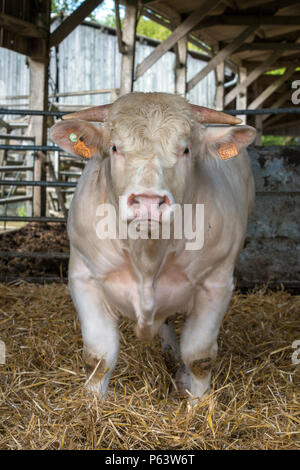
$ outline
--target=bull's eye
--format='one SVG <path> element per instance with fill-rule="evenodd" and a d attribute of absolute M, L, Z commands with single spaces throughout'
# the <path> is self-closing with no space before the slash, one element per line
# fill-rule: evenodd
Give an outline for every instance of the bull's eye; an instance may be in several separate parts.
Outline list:
<path fill-rule="evenodd" d="M 112 148 L 112 152 L 117 152 L 117 148 L 116 145 L 113 145 Z"/>
<path fill-rule="evenodd" d="M 187 147 L 186 147 L 183 152 L 185 154 L 189 154 L 190 153 L 190 149 Z"/>

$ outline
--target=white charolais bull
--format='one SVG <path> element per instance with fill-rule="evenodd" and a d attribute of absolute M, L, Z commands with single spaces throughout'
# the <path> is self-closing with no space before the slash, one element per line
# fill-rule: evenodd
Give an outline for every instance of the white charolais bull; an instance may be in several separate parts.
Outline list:
<path fill-rule="evenodd" d="M 190 104 L 179 96 L 161 93 L 134 93 L 123 96 L 111 105 L 99 106 L 67 115 L 52 128 L 52 138 L 61 147 L 73 155 L 80 155 L 90 159 L 78 183 L 68 218 L 68 231 L 71 248 L 69 270 L 69 287 L 81 323 L 84 346 L 84 358 L 88 369 L 92 375 L 88 385 L 101 396 L 105 395 L 110 375 L 116 364 L 119 351 L 119 318 L 124 315 L 135 322 L 137 337 L 150 340 L 157 332 L 176 350 L 174 337 L 165 321 L 179 311 L 186 316 L 180 342 L 180 355 L 186 369 L 181 381 L 193 396 L 200 397 L 209 389 L 212 365 L 216 357 L 218 332 L 232 294 L 234 267 L 244 242 L 248 217 L 254 203 L 255 192 L 253 176 L 246 148 L 255 138 L 255 130 L 248 126 L 235 126 L 240 120 L 226 114 Z M 186 249 L 187 240 L 183 232 L 183 239 L 169 238 L 103 238 L 98 234 L 99 208 L 104 203 L 116 207 L 117 223 L 139 221 L 141 225 L 150 222 L 152 226 L 161 226 L 164 213 L 172 212 L 173 205 L 204 204 L 204 243 L 198 250 Z M 103 122 L 100 126 L 86 121 Z"/>

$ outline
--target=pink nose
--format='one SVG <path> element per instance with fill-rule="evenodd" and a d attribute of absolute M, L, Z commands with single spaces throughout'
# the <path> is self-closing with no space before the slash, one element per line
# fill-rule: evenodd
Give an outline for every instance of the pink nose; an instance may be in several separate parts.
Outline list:
<path fill-rule="evenodd" d="M 171 205 L 170 200 L 167 195 L 162 196 L 154 194 L 146 194 L 131 194 L 128 198 L 128 205 L 132 212 L 134 218 L 150 219 L 155 220 L 160 220 L 162 214 L 166 207 Z"/>

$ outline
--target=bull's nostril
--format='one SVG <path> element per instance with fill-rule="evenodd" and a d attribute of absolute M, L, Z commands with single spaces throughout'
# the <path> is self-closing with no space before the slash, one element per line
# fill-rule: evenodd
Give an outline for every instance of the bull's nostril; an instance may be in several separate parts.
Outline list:
<path fill-rule="evenodd" d="M 149 194 L 145 193 L 137 194 L 132 193 L 128 198 L 127 202 L 129 207 L 130 206 L 137 205 L 141 205 L 147 207 L 153 206 L 157 206 L 160 208 L 164 205 L 171 205 L 170 198 L 166 195 L 162 196 L 153 194 Z"/>

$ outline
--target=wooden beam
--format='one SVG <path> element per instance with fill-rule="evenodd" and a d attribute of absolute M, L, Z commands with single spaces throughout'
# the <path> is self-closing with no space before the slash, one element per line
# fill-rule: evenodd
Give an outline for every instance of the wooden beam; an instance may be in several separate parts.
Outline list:
<path fill-rule="evenodd" d="M 224 95 L 225 67 L 225 62 L 223 61 L 217 65 L 215 70 L 216 78 L 216 87 L 215 104 L 215 108 L 218 110 L 223 110 L 224 108 Z"/>
<path fill-rule="evenodd" d="M 280 59 L 278 59 L 276 63 L 271 67 L 270 66 L 270 70 L 279 69 L 277 68 L 287 67 L 291 65 L 295 65 L 295 69 L 297 67 L 299 62 L 295 55 L 293 58 L 286 58 L 286 56 L 284 56 Z M 262 59 L 261 61 L 256 60 L 250 61 L 252 60 L 244 60 L 243 63 L 247 66 L 248 70 L 252 70 L 262 63 Z"/>
<path fill-rule="evenodd" d="M 284 5 L 282 1 L 283 0 L 267 0 L 269 1 L 262 3 L 264 4 L 257 5 L 255 4 L 255 0 L 251 0 L 251 3 L 249 2 L 246 8 L 247 8 L 247 12 L 252 12 L 253 10 L 256 14 L 258 12 L 269 13 L 273 13 L 277 10 L 282 8 L 286 8 L 297 4 L 300 3 L 300 0 L 284 0 Z M 243 2 L 244 3 L 240 5 L 241 10 L 245 8 L 245 3 L 247 4 L 247 2 Z"/>
<path fill-rule="evenodd" d="M 175 47 L 176 53 L 175 79 L 175 93 L 179 94 L 185 97 L 186 93 L 186 87 L 187 65 L 187 35 L 178 41 Z"/>
<path fill-rule="evenodd" d="M 50 47 L 59 45 L 80 23 L 99 5 L 104 1 L 102 0 L 85 0 L 72 14 L 63 21 L 50 36 Z"/>
<path fill-rule="evenodd" d="M 201 27 L 206 28 L 219 25 L 226 26 L 243 26 L 256 25 L 259 18 L 260 25 L 279 26 L 299 26 L 300 16 L 282 15 L 278 16 L 244 15 L 208 15 L 201 23 Z"/>
<path fill-rule="evenodd" d="M 167 5 L 165 2 L 157 1 L 153 1 L 148 4 L 147 5 L 148 8 L 151 8 L 151 10 L 160 15 L 165 17 L 173 23 L 176 24 L 180 23 L 181 19 L 180 15 L 176 10 L 176 9 L 171 6 Z"/>
<path fill-rule="evenodd" d="M 206 0 L 201 7 L 197 10 L 193 12 L 177 27 L 169 37 L 155 48 L 153 52 L 146 57 L 137 67 L 136 72 L 135 79 L 137 79 L 141 76 L 168 51 L 181 39 L 192 31 L 195 26 L 209 13 L 220 3 L 220 0 Z"/>
<path fill-rule="evenodd" d="M 30 88 L 29 108 L 33 110 L 48 110 L 48 61 L 46 60 L 43 62 L 29 58 Z M 28 135 L 35 137 L 35 145 L 46 145 L 47 141 L 47 116 L 31 116 L 29 121 L 28 130 Z M 33 193 L 33 215 L 38 216 L 45 215 L 46 203 L 46 193 L 45 188 L 35 187 Z M 42 152 L 38 152 L 34 164 L 34 180 L 44 180 L 46 175 L 45 162 L 47 157 Z"/>
<path fill-rule="evenodd" d="M 47 36 L 47 32 L 45 30 L 39 29 L 36 25 L 32 23 L 4 13 L 1 13 L 0 18 L 0 26 L 5 28 L 5 29 L 18 34 L 18 35 L 33 38 L 44 38 Z"/>
<path fill-rule="evenodd" d="M 119 0 L 115 0 L 115 9 L 116 27 L 116 31 L 118 42 L 118 48 L 120 53 L 123 54 L 125 51 L 125 45 L 122 38 L 122 32 L 120 16 L 119 5 Z"/>
<path fill-rule="evenodd" d="M 273 83 L 266 88 L 248 107 L 248 109 L 255 109 L 261 106 L 268 97 L 275 91 L 287 80 L 291 77 L 294 72 L 294 66 L 290 66 L 292 67 L 287 68 L 284 74 L 275 79 Z"/>
<path fill-rule="evenodd" d="M 247 87 L 243 86 L 241 86 L 238 95 L 237 93 L 236 105 L 236 109 L 247 109 Z M 245 67 L 241 66 L 239 68 L 238 78 L 239 82 L 240 85 L 246 81 L 247 74 L 247 70 Z M 238 117 L 243 120 L 243 124 L 247 124 L 247 116 L 245 115 L 240 115 L 236 117 Z"/>
<path fill-rule="evenodd" d="M 43 43 L 43 47 L 32 50 L 31 57 L 29 57 L 29 68 L 30 86 L 29 109 L 36 110 L 48 110 L 48 87 L 49 65 L 49 35 L 47 35 L 47 39 L 42 41 L 37 39 L 31 40 Z M 29 136 L 35 137 L 35 145 L 46 145 L 47 141 L 47 116 L 30 116 L 28 128 L 27 132 Z M 37 216 L 45 215 L 46 211 L 46 188 L 36 187 L 33 191 L 33 214 Z M 34 161 L 34 179 L 39 180 L 46 179 L 46 166 L 45 168 L 46 155 L 38 151 Z M 38 19 L 39 23 L 44 30 L 49 32 L 50 24 L 50 6 L 51 2 L 48 0 L 40 3 L 43 7 L 39 14 Z M 39 50 L 39 57 L 33 56 Z M 27 191 L 32 191 L 29 187 Z M 28 162 L 28 153 L 26 158 Z"/>
<path fill-rule="evenodd" d="M 197 53 L 199 59 L 204 61 L 208 61 L 211 56 L 212 58 L 212 48 L 207 46 L 202 43 L 204 42 L 199 40 L 199 37 L 195 36 L 193 31 L 188 37 L 188 42 L 198 47 L 203 49 L 206 53 L 206 54 Z M 148 10 L 144 9 L 143 15 L 152 20 L 172 31 L 175 29 L 174 25 L 161 17 L 156 15 L 152 12 Z M 237 64 L 231 60 L 227 59 L 224 64 L 235 72 L 237 71 Z M 188 51 L 192 54 L 195 54 L 195 51 L 192 50 Z"/>
<path fill-rule="evenodd" d="M 189 91 L 211 71 L 220 63 L 230 56 L 259 26 L 258 20 L 256 26 L 250 26 L 247 28 L 229 44 L 216 54 L 201 71 L 196 74 L 187 84 L 187 91 Z"/>
<path fill-rule="evenodd" d="M 258 115 L 260 114 L 254 116 L 254 126 L 256 130 L 256 135 L 254 143 L 257 146 L 261 146 L 262 144 L 263 126 L 262 115 Z M 254 95 L 257 96 L 262 92 L 264 88 L 260 81 L 256 80 L 258 81 L 255 81 L 253 87 Z"/>
<path fill-rule="evenodd" d="M 275 63 L 282 53 L 281 51 L 274 52 L 274 53 L 270 55 L 268 59 L 260 64 L 253 70 L 251 72 L 245 79 L 245 81 L 240 83 L 231 90 L 225 97 L 225 106 L 227 106 L 238 94 L 242 89 L 245 89 L 262 74 L 269 69 L 272 64 Z"/>
<path fill-rule="evenodd" d="M 243 0 L 242 4 L 240 6 L 241 9 L 245 9 L 252 8 L 254 7 L 259 8 L 273 2 L 273 0 Z"/>
<path fill-rule="evenodd" d="M 0 128 L 4 128 L 8 131 L 6 132 L 10 132 L 12 130 L 11 126 L 7 123 L 1 118 L 0 119 Z"/>
<path fill-rule="evenodd" d="M 124 51 L 122 55 L 121 78 L 121 83 L 120 94 L 122 95 L 133 91 L 134 75 L 135 53 L 136 36 L 136 32 L 137 18 L 138 10 L 136 5 L 131 5 L 127 4 L 125 13 L 123 33 Z"/>
<path fill-rule="evenodd" d="M 294 51 L 300 51 L 300 43 L 296 43 L 268 42 L 265 43 L 261 42 L 256 42 L 258 43 L 252 42 L 254 43 L 244 44 L 238 48 L 237 53 L 247 51 L 251 51 L 260 50 L 264 51 L 273 50 L 284 52 L 289 50 Z"/>

